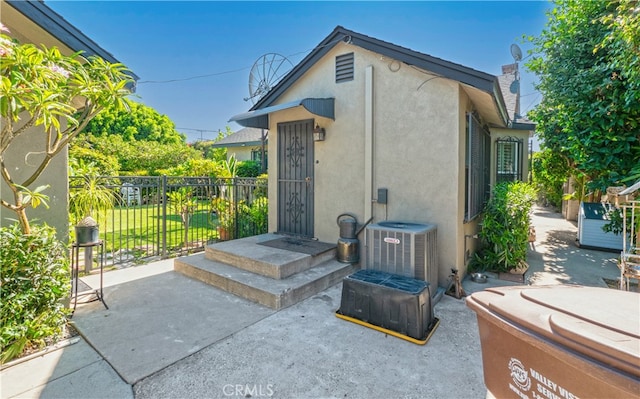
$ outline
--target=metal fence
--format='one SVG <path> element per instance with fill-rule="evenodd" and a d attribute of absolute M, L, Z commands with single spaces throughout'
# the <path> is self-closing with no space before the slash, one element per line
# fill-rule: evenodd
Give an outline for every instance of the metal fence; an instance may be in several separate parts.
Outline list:
<path fill-rule="evenodd" d="M 106 264 L 121 267 L 143 262 L 154 257 L 166 257 L 200 251 L 209 243 L 267 233 L 268 202 L 267 197 L 267 180 L 255 178 L 229 178 L 156 176 L 150 177 L 130 176 L 98 177 L 100 185 L 112 190 L 114 197 L 113 207 L 97 217 L 100 227 L 100 238 L 105 242 Z M 71 176 L 69 187 L 70 193 L 83 189 L 84 176 Z"/>

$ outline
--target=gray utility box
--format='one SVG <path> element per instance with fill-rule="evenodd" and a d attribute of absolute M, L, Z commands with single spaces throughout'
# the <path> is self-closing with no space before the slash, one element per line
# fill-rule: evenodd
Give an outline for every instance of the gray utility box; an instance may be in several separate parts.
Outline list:
<path fill-rule="evenodd" d="M 429 282 L 399 275 L 373 270 L 360 270 L 344 279 L 341 303 L 339 313 L 385 329 L 391 330 L 418 340 L 425 340 L 434 320 L 432 305 L 429 293 Z"/>

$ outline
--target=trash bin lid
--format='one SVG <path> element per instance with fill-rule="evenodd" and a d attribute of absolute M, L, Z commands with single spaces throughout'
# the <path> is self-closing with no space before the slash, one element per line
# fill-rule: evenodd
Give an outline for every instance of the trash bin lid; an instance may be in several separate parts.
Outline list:
<path fill-rule="evenodd" d="M 560 285 L 531 287 L 524 286 L 491 288 L 471 295 L 467 299 L 467 305 L 477 312 L 484 311 L 507 322 L 518 325 L 557 344 L 631 374 L 640 378 L 640 294 L 636 293 L 605 288 Z"/>
<path fill-rule="evenodd" d="M 609 213 L 607 208 L 601 203 L 583 203 L 581 204 L 585 219 L 599 220 L 603 220 L 608 221 L 609 219 Z"/>

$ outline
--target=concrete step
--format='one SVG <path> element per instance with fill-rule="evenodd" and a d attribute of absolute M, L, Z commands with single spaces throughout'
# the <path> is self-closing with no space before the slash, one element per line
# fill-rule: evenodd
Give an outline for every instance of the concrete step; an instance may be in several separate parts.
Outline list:
<path fill-rule="evenodd" d="M 305 270 L 283 279 L 275 279 L 234 267 L 228 264 L 210 260 L 203 254 L 197 254 L 191 256 L 176 258 L 174 262 L 174 270 L 228 292 L 277 310 L 293 305 L 334 285 L 355 270 L 354 265 L 341 263 L 333 259 L 324 262 L 312 268 Z"/>
<path fill-rule="evenodd" d="M 205 257 L 212 261 L 225 263 L 250 272 L 275 279 L 284 279 L 314 267 L 335 258 L 336 250 L 330 250 L 316 256 L 258 245 L 259 242 L 275 239 L 282 236 L 272 234 L 260 235 L 222 242 L 206 246 L 205 251 Z"/>

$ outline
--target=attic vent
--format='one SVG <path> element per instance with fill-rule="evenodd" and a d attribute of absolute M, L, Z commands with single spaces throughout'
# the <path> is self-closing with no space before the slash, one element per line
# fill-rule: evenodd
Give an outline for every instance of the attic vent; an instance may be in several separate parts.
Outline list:
<path fill-rule="evenodd" d="M 354 52 L 337 56 L 336 57 L 336 83 L 351 81 L 354 79 Z"/>

